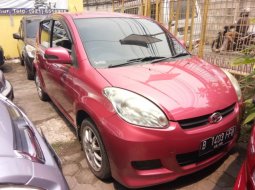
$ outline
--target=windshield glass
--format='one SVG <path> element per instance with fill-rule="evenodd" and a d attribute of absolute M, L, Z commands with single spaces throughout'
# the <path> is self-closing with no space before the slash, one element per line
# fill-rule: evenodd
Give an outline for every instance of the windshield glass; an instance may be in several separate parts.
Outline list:
<path fill-rule="evenodd" d="M 36 36 L 37 31 L 39 27 L 39 24 L 40 20 L 27 20 L 26 23 L 26 38 L 35 38 Z"/>
<path fill-rule="evenodd" d="M 75 22 L 76 26 L 89 59 L 92 65 L 97 68 L 104 68 L 126 63 L 130 61 L 135 64 L 132 60 L 151 60 L 142 58 L 157 58 L 170 57 L 182 53 L 187 53 L 187 51 L 173 38 L 168 34 L 164 32 L 161 27 L 152 21 L 146 19 L 128 18 L 95 18 L 91 19 L 76 19 Z"/>

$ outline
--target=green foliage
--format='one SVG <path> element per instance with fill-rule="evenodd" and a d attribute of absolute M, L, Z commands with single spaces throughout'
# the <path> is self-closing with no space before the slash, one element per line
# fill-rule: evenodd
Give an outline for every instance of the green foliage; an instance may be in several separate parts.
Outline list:
<path fill-rule="evenodd" d="M 240 86 L 242 90 L 244 96 L 245 102 L 245 114 L 243 124 L 245 126 L 251 127 L 249 125 L 255 118 L 255 106 L 252 102 L 252 97 L 254 97 L 255 93 L 255 70 L 253 70 L 250 74 L 244 77 L 241 77 L 239 80 Z M 243 55 L 241 57 L 237 58 L 232 61 L 232 65 L 238 66 L 239 65 L 247 64 L 251 66 L 251 67 L 255 67 L 253 66 L 255 63 L 255 45 L 254 45 L 252 46 L 251 46 L 242 51 Z M 255 23 L 255 18 L 254 21 Z"/>
<path fill-rule="evenodd" d="M 255 69 L 253 72 L 248 75 L 244 76 L 246 77 L 241 77 L 239 78 L 239 82 L 244 98 L 244 100 L 248 100 L 249 99 L 255 95 Z"/>
<path fill-rule="evenodd" d="M 255 18 L 250 18 L 250 24 L 255 24 Z"/>
<path fill-rule="evenodd" d="M 255 62 L 255 45 L 251 45 L 253 46 L 250 46 L 240 52 L 244 55 L 233 60 L 232 61 L 232 65 L 236 66 L 244 64 L 254 64 Z"/>
<path fill-rule="evenodd" d="M 245 114 L 246 116 L 243 122 L 243 124 L 247 124 L 253 121 L 255 117 L 255 107 L 253 103 L 252 104 L 252 99 L 250 98 L 251 99 L 247 99 L 245 102 L 246 111 Z"/>

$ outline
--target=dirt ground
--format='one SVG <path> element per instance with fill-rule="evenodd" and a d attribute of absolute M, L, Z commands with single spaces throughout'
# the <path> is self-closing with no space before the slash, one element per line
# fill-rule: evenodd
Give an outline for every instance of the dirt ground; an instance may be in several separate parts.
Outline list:
<path fill-rule="evenodd" d="M 8 80 L 13 84 L 15 98 L 14 102 L 24 111 L 37 127 L 42 129 L 47 139 L 57 152 L 61 159 L 63 172 L 66 178 L 71 190 L 127 190 L 113 179 L 106 181 L 102 181 L 98 179 L 90 172 L 80 145 L 70 124 L 52 103 L 53 102 L 43 102 L 39 100 L 35 86 L 34 81 L 30 81 L 26 79 L 25 68 L 18 63 L 9 60 L 2 68 L 6 78 Z M 237 175 L 245 156 L 246 148 L 246 144 L 239 143 L 225 158 L 210 167 L 198 172 L 178 179 L 172 182 L 152 187 L 142 189 L 145 190 L 169 190 L 173 189 L 194 190 L 230 190 L 233 186 Z"/>

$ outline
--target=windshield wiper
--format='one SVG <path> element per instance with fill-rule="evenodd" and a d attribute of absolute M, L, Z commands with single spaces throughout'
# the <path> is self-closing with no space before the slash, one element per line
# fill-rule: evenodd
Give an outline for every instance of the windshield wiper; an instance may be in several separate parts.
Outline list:
<path fill-rule="evenodd" d="M 163 61 L 169 59 L 171 59 L 184 56 L 189 55 L 191 55 L 189 53 L 185 52 L 181 53 L 180 53 L 173 56 L 167 57 L 163 57 L 159 59 L 153 61 L 150 63 L 155 63 Z"/>
<path fill-rule="evenodd" d="M 175 58 L 185 56 L 190 55 L 190 54 L 186 52 L 182 52 L 182 53 L 177 54 L 171 57 L 171 58 Z"/>
<path fill-rule="evenodd" d="M 149 56 L 147 57 L 139 58 L 135 59 L 131 59 L 126 62 L 142 62 L 151 61 L 157 59 L 162 59 L 167 57 L 159 56 Z"/>
<path fill-rule="evenodd" d="M 119 67 L 127 65 L 130 65 L 134 62 L 124 62 L 126 63 L 116 64 L 111 64 L 107 67 L 110 68 Z"/>
<path fill-rule="evenodd" d="M 143 62 L 159 59 L 163 59 L 167 57 L 157 56 L 147 56 L 149 57 L 137 58 L 128 60 L 125 62 L 120 64 L 110 65 L 107 67 L 110 68 L 124 66 L 133 64 L 137 63 L 141 63 Z"/>
<path fill-rule="evenodd" d="M 109 65 L 108 68 L 120 67 L 122 66 L 131 65 L 136 63 L 140 63 L 149 61 L 153 61 L 150 63 L 155 63 L 165 60 L 173 58 L 175 58 L 183 56 L 190 55 L 189 53 L 185 52 L 181 53 L 180 53 L 170 57 L 156 56 L 151 56 L 140 58 L 131 59 L 126 61 L 126 62 L 119 64 L 113 65 Z"/>

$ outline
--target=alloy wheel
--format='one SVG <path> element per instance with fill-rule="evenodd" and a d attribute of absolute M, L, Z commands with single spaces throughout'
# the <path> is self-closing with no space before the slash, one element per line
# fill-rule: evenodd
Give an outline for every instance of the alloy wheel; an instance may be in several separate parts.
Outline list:
<path fill-rule="evenodd" d="M 102 167 L 102 153 L 98 138 L 97 137 L 93 131 L 89 126 L 88 127 L 87 125 L 83 131 L 83 146 L 85 153 L 85 154 L 90 165 L 95 171 L 100 171 Z"/>

